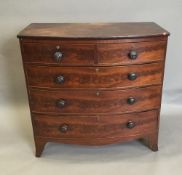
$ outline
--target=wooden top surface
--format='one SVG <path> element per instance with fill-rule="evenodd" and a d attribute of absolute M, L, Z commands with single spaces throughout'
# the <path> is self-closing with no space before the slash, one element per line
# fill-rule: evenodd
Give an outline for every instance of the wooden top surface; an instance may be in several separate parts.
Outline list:
<path fill-rule="evenodd" d="M 52 38 L 60 38 L 81 39 L 100 39 L 129 38 L 148 37 L 165 35 L 169 35 L 169 32 L 162 28 L 158 25 L 152 22 L 133 22 L 129 23 L 33 23 L 28 26 L 18 34 L 18 37 L 22 38 L 23 37 L 31 37 Z"/>

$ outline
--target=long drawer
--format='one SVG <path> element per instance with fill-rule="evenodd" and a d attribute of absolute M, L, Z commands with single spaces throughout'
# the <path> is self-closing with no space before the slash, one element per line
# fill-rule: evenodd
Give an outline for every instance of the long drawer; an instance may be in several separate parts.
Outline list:
<path fill-rule="evenodd" d="M 66 90 L 49 90 L 30 89 L 30 100 L 31 108 L 32 112 L 47 113 L 106 113 L 121 113 L 141 111 L 158 108 L 160 108 L 161 86 L 151 86 L 149 87 L 132 89 L 122 90 L 101 90 L 97 89 L 93 90 L 72 90 L 74 89 Z"/>
<path fill-rule="evenodd" d="M 57 88 L 108 88 L 121 87 L 126 88 L 131 87 L 151 85 L 155 84 L 159 84 L 162 82 L 163 62 L 159 62 L 157 63 L 138 65 L 125 66 L 105 67 L 61 67 L 39 66 L 27 65 L 25 70 L 27 75 L 28 84 L 34 87 Z"/>
<path fill-rule="evenodd" d="M 110 115 L 90 116 L 86 116 L 82 115 L 78 116 L 70 115 L 65 116 L 63 115 L 56 116 L 46 115 L 33 114 L 34 127 L 36 132 L 36 135 L 41 137 L 64 138 L 89 138 L 102 138 L 113 137 L 111 138 L 118 137 L 129 137 L 137 135 L 142 135 L 150 133 L 152 130 L 153 132 L 157 131 L 157 126 L 158 110 L 153 110 L 151 111 L 138 113 L 134 113 L 122 115 Z"/>

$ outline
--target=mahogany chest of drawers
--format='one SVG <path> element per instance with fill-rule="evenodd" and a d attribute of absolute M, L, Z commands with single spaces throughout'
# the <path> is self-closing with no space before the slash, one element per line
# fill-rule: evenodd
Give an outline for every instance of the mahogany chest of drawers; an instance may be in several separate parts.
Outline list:
<path fill-rule="evenodd" d="M 136 139 L 142 139 L 149 148 L 154 151 L 158 151 L 158 136 L 162 89 L 167 41 L 169 33 L 155 23 L 147 22 L 149 23 L 111 23 L 81 24 L 77 23 L 73 24 L 69 23 L 55 24 L 31 24 L 18 34 L 20 43 L 27 88 L 36 149 L 36 157 L 40 156 L 47 142 L 56 142 L 89 145 L 100 145 L 109 144 Z"/>

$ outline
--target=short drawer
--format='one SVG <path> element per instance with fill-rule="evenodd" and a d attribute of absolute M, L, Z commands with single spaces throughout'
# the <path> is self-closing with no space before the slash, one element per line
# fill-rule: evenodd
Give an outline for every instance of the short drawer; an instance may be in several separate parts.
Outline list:
<path fill-rule="evenodd" d="M 147 64 L 141 65 L 119 66 L 111 67 L 61 67 L 39 66 L 33 66 L 29 65 L 25 66 L 25 70 L 27 75 L 28 84 L 34 87 L 57 88 L 114 88 L 118 87 L 123 88 L 149 85 L 158 84 L 162 83 L 163 61 L 158 63 Z"/>
<path fill-rule="evenodd" d="M 33 114 L 33 118 L 35 131 L 36 136 L 44 137 L 59 138 L 75 138 L 73 139 L 80 138 L 95 138 L 107 138 L 112 137 L 110 138 L 121 137 L 132 137 L 140 135 L 143 136 L 146 134 L 157 131 L 157 123 L 158 113 L 157 109 L 152 111 L 119 115 L 112 115 L 90 116 L 84 115 L 78 116 L 69 115 L 65 116 L 59 116 L 43 115 Z"/>
<path fill-rule="evenodd" d="M 61 41 L 54 42 L 50 42 L 50 44 L 47 40 L 47 42 L 26 43 L 26 42 L 22 44 L 22 50 L 23 58 L 24 62 L 29 63 L 51 64 L 62 65 L 93 65 L 94 63 L 94 45 L 74 44 L 63 44 L 59 42 Z"/>
<path fill-rule="evenodd" d="M 150 87 L 141 88 L 122 90 L 75 90 L 72 89 L 68 90 L 46 90 L 30 89 L 30 100 L 31 108 L 33 112 L 46 113 L 59 113 L 57 114 L 66 113 L 123 113 L 130 112 L 141 111 L 158 108 L 160 108 L 161 86 L 152 86 Z"/>
<path fill-rule="evenodd" d="M 121 65 L 128 64 L 138 64 L 156 61 L 160 60 L 164 60 L 165 56 L 166 45 L 167 45 L 166 41 L 152 41 L 150 42 L 143 42 L 115 44 L 100 44 L 97 46 L 98 50 L 98 64 L 101 65 L 110 65 L 110 64 L 114 65 L 118 65 L 123 64 Z"/>

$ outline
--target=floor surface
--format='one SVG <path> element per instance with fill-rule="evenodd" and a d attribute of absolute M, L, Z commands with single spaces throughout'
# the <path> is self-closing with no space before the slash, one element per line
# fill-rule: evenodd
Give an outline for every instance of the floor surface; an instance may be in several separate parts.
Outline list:
<path fill-rule="evenodd" d="M 166 105 L 162 105 L 159 142 L 159 152 L 152 152 L 138 141 L 99 147 L 92 147 L 73 145 L 58 144 L 54 143 L 47 144 L 45 149 L 41 158 L 35 158 L 34 153 L 34 145 L 29 110 L 27 105 L 24 106 L 15 105 L 11 106 L 1 106 L 0 109 L 0 175 L 47 175 L 53 174 L 54 175 L 99 175 L 157 175 L 182 175 L 182 106 Z"/>

